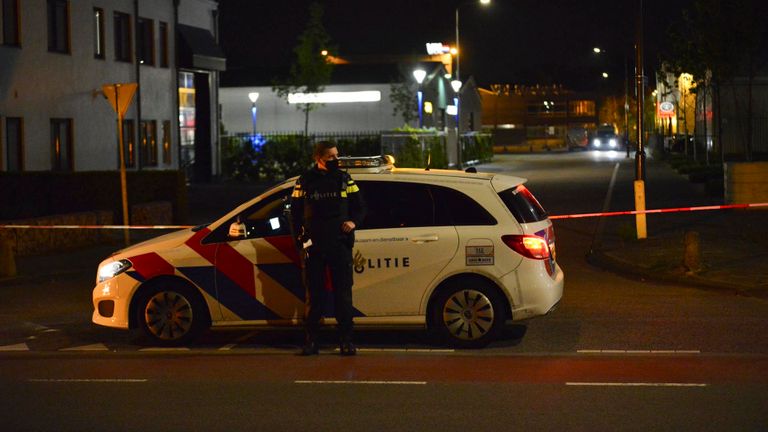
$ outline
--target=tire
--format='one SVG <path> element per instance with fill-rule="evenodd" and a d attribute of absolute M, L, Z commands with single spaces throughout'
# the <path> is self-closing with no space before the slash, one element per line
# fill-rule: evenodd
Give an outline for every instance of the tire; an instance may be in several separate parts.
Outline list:
<path fill-rule="evenodd" d="M 481 348 L 487 346 L 500 332 L 506 320 L 506 312 L 505 303 L 498 291 L 488 283 L 481 280 L 469 279 L 460 279 L 449 282 L 437 295 L 431 306 L 430 315 L 431 325 L 446 344 L 458 348 Z"/>
<path fill-rule="evenodd" d="M 207 309 L 201 296 L 192 288 L 180 282 L 169 280 L 163 280 L 155 283 L 139 295 L 135 304 L 135 316 L 137 325 L 143 335 L 154 345 L 168 347 L 184 345 L 193 340 L 210 326 L 210 319 L 207 313 Z"/>

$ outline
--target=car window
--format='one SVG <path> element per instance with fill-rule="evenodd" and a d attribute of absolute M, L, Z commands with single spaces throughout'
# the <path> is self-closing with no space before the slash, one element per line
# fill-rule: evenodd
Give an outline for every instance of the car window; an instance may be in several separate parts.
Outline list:
<path fill-rule="evenodd" d="M 472 198 L 465 194 L 455 189 L 432 185 L 432 189 L 438 211 L 436 217 L 438 225 L 454 225 L 458 226 L 479 225 L 496 225 L 497 221 L 486 209 Z"/>
<path fill-rule="evenodd" d="M 286 188 L 275 193 L 256 203 L 241 213 L 239 217 L 241 222 L 245 224 L 246 228 L 246 238 L 250 239 L 283 235 L 290 235 L 290 229 L 288 220 L 284 213 L 292 189 Z M 204 240 L 204 243 L 223 242 L 232 240 L 228 237 L 229 228 L 230 224 L 236 221 L 236 217 L 231 220 L 223 224 Z"/>
<path fill-rule="evenodd" d="M 432 195 L 428 185 L 414 183 L 382 181 L 356 181 L 367 204 L 368 211 L 360 229 L 376 229 L 397 228 L 435 226 L 435 208 Z"/>
<path fill-rule="evenodd" d="M 536 199 L 525 186 L 521 185 L 515 188 L 511 188 L 503 191 L 498 194 L 508 208 L 519 223 L 531 223 L 547 219 L 547 214 Z"/>

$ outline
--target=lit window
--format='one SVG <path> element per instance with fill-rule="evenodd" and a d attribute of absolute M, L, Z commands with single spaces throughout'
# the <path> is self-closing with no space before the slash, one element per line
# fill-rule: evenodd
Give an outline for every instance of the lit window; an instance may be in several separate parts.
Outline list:
<path fill-rule="evenodd" d="M 105 53 L 104 36 L 105 32 L 104 25 L 104 13 L 103 9 L 97 8 L 93 8 L 94 30 L 94 57 L 98 59 L 105 59 Z"/>

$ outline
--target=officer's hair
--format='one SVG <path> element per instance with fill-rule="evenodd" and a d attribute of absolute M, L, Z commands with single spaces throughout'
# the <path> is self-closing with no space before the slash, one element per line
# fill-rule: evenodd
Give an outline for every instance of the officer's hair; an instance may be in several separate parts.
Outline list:
<path fill-rule="evenodd" d="M 326 150 L 336 147 L 336 144 L 330 141 L 320 141 L 315 144 L 313 154 L 313 158 L 317 160 L 322 157 Z"/>

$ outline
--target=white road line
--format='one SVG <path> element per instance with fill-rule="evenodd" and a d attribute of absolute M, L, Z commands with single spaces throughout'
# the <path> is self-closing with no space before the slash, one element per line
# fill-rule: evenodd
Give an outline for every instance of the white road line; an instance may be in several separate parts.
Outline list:
<path fill-rule="evenodd" d="M 293 382 L 296 384 L 348 384 L 357 385 L 361 384 L 368 385 L 425 385 L 428 383 L 425 381 L 361 381 L 339 380 L 297 380 Z"/>
<path fill-rule="evenodd" d="M 431 353 L 452 353 L 456 351 L 453 349 L 431 349 L 409 348 L 358 348 L 358 352 L 400 352 Z"/>
<path fill-rule="evenodd" d="M 0 346 L 0 351 L 6 352 L 10 352 L 29 351 L 29 346 L 25 343 L 19 343 L 21 344 L 8 345 L 4 346 Z"/>
<path fill-rule="evenodd" d="M 637 387 L 706 387 L 709 385 L 705 383 L 656 383 L 634 382 L 592 382 L 566 382 L 565 385 L 570 386 L 592 386 L 597 387 L 601 386 L 614 387 L 618 386 Z"/>
<path fill-rule="evenodd" d="M 220 351 L 228 351 L 237 346 L 237 343 L 230 343 L 218 349 Z"/>
<path fill-rule="evenodd" d="M 60 349 L 60 351 L 109 351 L 108 347 L 101 343 L 96 343 L 98 344 L 93 344 L 73 347 Z"/>
<path fill-rule="evenodd" d="M 186 351 L 190 351 L 189 347 L 151 347 L 147 348 L 142 348 L 137 351 L 144 352 L 173 352 Z"/>
<path fill-rule="evenodd" d="M 140 383 L 147 382 L 147 379 L 29 379 L 28 382 L 42 382 L 65 383 Z"/>
<path fill-rule="evenodd" d="M 586 349 L 584 350 L 577 350 L 578 353 L 583 354 L 701 354 L 700 350 L 590 350 Z"/>

